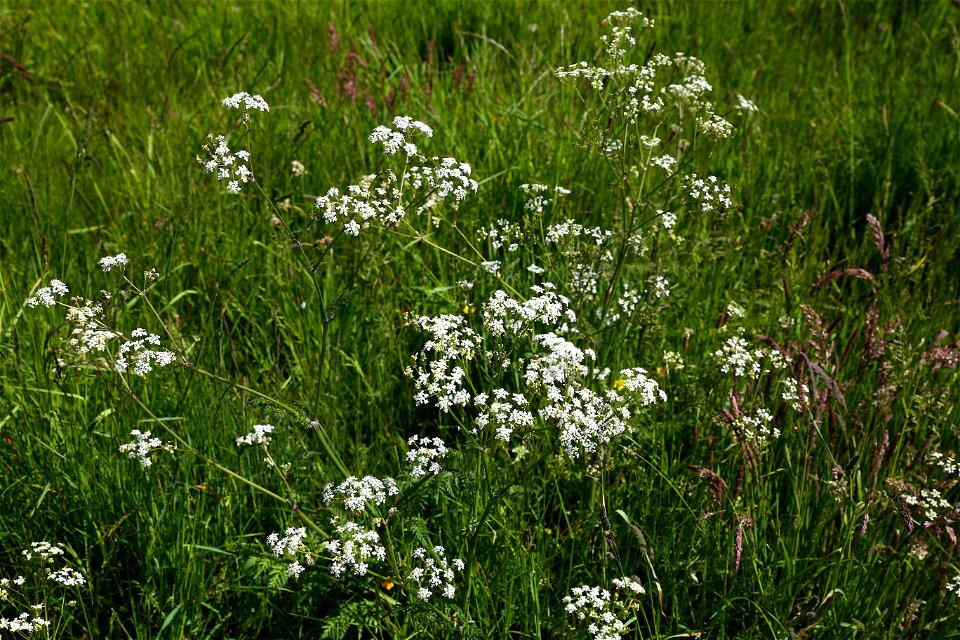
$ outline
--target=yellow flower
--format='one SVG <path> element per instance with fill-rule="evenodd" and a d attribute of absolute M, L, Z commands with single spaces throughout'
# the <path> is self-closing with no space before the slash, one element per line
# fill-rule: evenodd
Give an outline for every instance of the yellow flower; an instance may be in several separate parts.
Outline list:
<path fill-rule="evenodd" d="M 383 580 L 381 582 L 381 587 L 385 590 L 389 591 L 395 586 L 394 582 L 391 580 L 392 576 L 388 576 Z"/>
<path fill-rule="evenodd" d="M 471 314 L 476 312 L 476 308 L 475 305 L 465 305 L 463 308 L 463 313 L 467 315 Z"/>
<path fill-rule="evenodd" d="M 613 386 L 615 390 L 619 390 L 623 388 L 626 384 L 625 380 L 621 378 L 618 378 L 613 384 Z"/>

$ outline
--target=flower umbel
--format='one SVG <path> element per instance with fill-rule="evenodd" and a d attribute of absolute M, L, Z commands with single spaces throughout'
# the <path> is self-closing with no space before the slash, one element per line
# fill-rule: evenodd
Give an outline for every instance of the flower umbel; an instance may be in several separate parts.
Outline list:
<path fill-rule="evenodd" d="M 413 550 L 414 563 L 420 565 L 414 567 L 408 576 L 409 580 L 415 584 L 415 596 L 421 600 L 428 601 L 436 592 L 448 599 L 452 599 L 455 594 L 454 580 L 456 571 L 463 571 L 465 564 L 462 559 L 456 558 L 451 561 L 447 559 L 444 547 L 436 546 L 430 551 L 422 547 Z"/>
<path fill-rule="evenodd" d="M 129 457 L 135 459 L 145 467 L 149 467 L 153 464 L 150 455 L 152 452 L 158 450 L 173 451 L 173 446 L 169 444 L 164 444 L 159 438 L 153 437 L 150 431 L 144 432 L 134 429 L 130 433 L 135 439 L 129 443 L 120 446 L 118 450 L 122 453 L 127 453 Z"/>

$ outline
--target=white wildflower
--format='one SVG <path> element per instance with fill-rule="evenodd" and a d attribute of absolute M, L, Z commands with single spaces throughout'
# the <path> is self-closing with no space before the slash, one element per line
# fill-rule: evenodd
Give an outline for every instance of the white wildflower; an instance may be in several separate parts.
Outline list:
<path fill-rule="evenodd" d="M 99 264 L 104 272 L 109 272 L 114 266 L 125 266 L 129 263 L 127 257 L 124 253 L 120 253 L 114 256 L 106 256 L 100 259 Z"/>
<path fill-rule="evenodd" d="M 269 112 L 269 106 L 265 100 L 261 95 L 251 95 L 246 92 L 240 92 L 223 99 L 221 102 L 225 107 L 235 109 L 243 109 L 245 113 L 250 110 L 256 110 Z"/>
<path fill-rule="evenodd" d="M 652 159 L 651 162 L 652 164 L 661 168 L 667 171 L 672 171 L 677 164 L 677 160 L 672 156 L 668 155 L 664 155 Z"/>
<path fill-rule="evenodd" d="M 410 571 L 408 578 L 412 583 L 416 583 L 416 597 L 422 600 L 429 600 L 436 592 L 446 599 L 452 599 L 455 594 L 454 580 L 456 571 L 463 571 L 465 564 L 462 559 L 456 558 L 451 561 L 447 559 L 445 549 L 441 546 L 435 546 L 431 552 L 421 546 L 413 551 L 414 568 Z"/>
<path fill-rule="evenodd" d="M 947 591 L 952 592 L 960 599 L 960 573 L 951 579 L 946 585 L 945 587 Z"/>
<path fill-rule="evenodd" d="M 227 180 L 227 191 L 233 194 L 238 194 L 241 190 L 241 183 L 248 183 L 256 181 L 254 175 L 244 162 L 250 162 L 250 153 L 244 150 L 232 151 L 227 144 L 225 136 L 220 135 L 215 138 L 209 134 L 207 143 L 203 147 L 208 154 L 207 160 L 202 162 L 206 173 L 216 173 L 218 181 Z"/>
<path fill-rule="evenodd" d="M 436 407 L 447 413 L 452 407 L 466 405 L 472 397 L 464 385 L 465 372 L 462 365 L 473 358 L 480 341 L 477 333 L 467 326 L 464 317 L 448 314 L 435 317 L 422 316 L 415 319 L 410 323 L 430 336 L 423 348 L 414 357 L 415 366 L 406 367 L 405 374 L 415 382 L 416 393 L 414 399 L 418 405 L 426 404 L 433 398 L 436 402 Z"/>
<path fill-rule="evenodd" d="M 748 112 L 756 112 L 759 110 L 755 103 L 741 95 L 737 93 L 737 103 L 736 108 L 741 111 Z"/>
<path fill-rule="evenodd" d="M 124 444 L 119 447 L 120 453 L 127 453 L 129 457 L 135 459 L 145 467 L 149 467 L 153 464 L 150 455 L 153 451 L 160 450 L 173 451 L 172 445 L 164 444 L 161 439 L 152 436 L 150 431 L 144 432 L 134 429 L 130 433 L 135 439 L 129 443 Z"/>
<path fill-rule="evenodd" d="M 379 534 L 375 531 L 365 529 L 355 522 L 346 522 L 340 526 L 335 518 L 332 522 L 336 527 L 337 537 L 324 543 L 325 549 L 333 554 L 330 570 L 332 574 L 339 577 L 346 571 L 351 571 L 354 575 L 361 576 L 365 575 L 370 562 L 376 560 L 382 562 L 386 560 L 386 549 L 379 544 Z"/>
<path fill-rule="evenodd" d="M 700 178 L 695 174 L 690 174 L 684 178 L 684 186 L 686 194 L 694 205 L 699 207 L 701 211 L 706 212 L 715 211 L 722 214 L 733 205 L 730 186 L 712 175 L 705 178 Z"/>
<path fill-rule="evenodd" d="M 130 333 L 130 339 L 125 340 L 121 345 L 118 352 L 118 356 L 114 364 L 117 371 L 121 373 L 125 372 L 133 364 L 133 373 L 141 377 L 153 370 L 153 366 L 164 367 L 175 361 L 176 357 L 174 353 L 166 350 L 158 349 L 152 349 L 149 345 L 160 346 L 160 337 L 156 334 L 149 334 L 145 329 L 139 328 Z"/>
<path fill-rule="evenodd" d="M 666 297 L 670 297 L 670 292 L 669 288 L 670 284 L 666 278 L 661 275 L 656 275 L 653 283 L 654 287 L 654 293 L 657 298 Z"/>
<path fill-rule="evenodd" d="M 246 445 L 269 445 L 271 439 L 268 434 L 273 433 L 275 426 L 268 424 L 253 425 L 253 431 L 236 439 L 237 446 Z"/>
<path fill-rule="evenodd" d="M 303 541 L 307 538 L 307 532 L 305 527 L 293 528 L 286 528 L 285 534 L 282 538 L 276 533 L 271 533 L 266 540 L 276 558 L 294 559 L 287 567 L 287 574 L 295 579 L 299 577 L 305 568 L 296 557 L 300 554 L 305 554 L 304 558 L 308 565 L 314 563 L 314 555 Z"/>
<path fill-rule="evenodd" d="M 501 261 L 483 261 L 480 266 L 486 271 L 494 275 L 498 273 L 500 269 L 501 265 Z"/>
<path fill-rule="evenodd" d="M 760 362 L 764 356 L 763 352 L 759 350 L 749 351 L 747 340 L 738 336 L 728 338 L 722 349 L 715 351 L 714 355 L 723 373 L 732 373 L 738 377 L 747 377 L 755 380 L 761 373 L 761 367 Z"/>
<path fill-rule="evenodd" d="M 61 297 L 70 291 L 62 281 L 55 279 L 51 279 L 49 286 L 38 289 L 33 297 L 29 298 L 26 302 L 27 305 L 33 308 L 40 306 L 50 307 L 57 303 L 54 296 Z"/>
<path fill-rule="evenodd" d="M 323 493 L 324 502 L 329 506 L 341 500 L 346 511 L 359 512 L 364 510 L 367 502 L 372 502 L 376 505 L 381 505 L 386 501 L 387 497 L 397 495 L 399 490 L 394 479 L 389 477 L 381 479 L 369 475 L 359 479 L 354 476 L 349 476 L 339 486 L 329 482 L 324 488 Z"/>
<path fill-rule="evenodd" d="M 627 625 L 612 610 L 617 604 L 612 598 L 610 592 L 605 589 L 584 585 L 570 590 L 572 594 L 563 598 L 564 607 L 566 612 L 575 616 L 581 621 L 587 624 L 587 630 L 590 636 L 596 640 L 620 640 L 627 629 Z"/>
<path fill-rule="evenodd" d="M 66 586 L 79 586 L 85 584 L 86 581 L 82 574 L 75 570 L 69 567 L 64 567 L 56 571 L 50 573 L 45 577 L 48 579 Z"/>
<path fill-rule="evenodd" d="M 779 437 L 780 431 L 772 424 L 773 416 L 766 410 L 758 407 L 752 415 L 746 414 L 742 414 L 735 419 L 732 425 L 734 432 L 743 438 L 753 440 L 762 445 L 775 438 Z"/>
<path fill-rule="evenodd" d="M 424 438 L 414 435 L 408 441 L 410 449 L 406 454 L 407 463 L 411 466 L 410 475 L 415 478 L 420 478 L 428 474 L 437 475 L 441 472 L 442 468 L 439 461 L 446 457 L 448 450 L 443 440 L 439 438 Z"/>

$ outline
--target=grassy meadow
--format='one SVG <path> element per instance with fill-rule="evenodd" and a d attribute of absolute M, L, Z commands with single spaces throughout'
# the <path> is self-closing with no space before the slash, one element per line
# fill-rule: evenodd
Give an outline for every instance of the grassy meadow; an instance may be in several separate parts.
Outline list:
<path fill-rule="evenodd" d="M 140 2 L 0 2 L 0 638 L 246 639 L 259 638 L 960 638 L 960 415 L 957 371 L 960 327 L 960 4 L 945 1 L 641 2 L 642 17 L 609 2 Z"/>

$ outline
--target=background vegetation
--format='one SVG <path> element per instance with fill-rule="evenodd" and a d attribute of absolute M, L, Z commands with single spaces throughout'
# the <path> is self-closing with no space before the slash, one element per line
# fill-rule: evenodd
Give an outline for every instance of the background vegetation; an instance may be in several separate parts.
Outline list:
<path fill-rule="evenodd" d="M 538 464 L 497 467 L 488 486 L 468 469 L 454 468 L 418 497 L 424 517 L 458 555 L 476 545 L 472 590 L 461 595 L 452 621 L 330 579 L 321 565 L 292 582 L 265 548 L 265 535 L 298 523 L 288 504 L 271 500 L 198 458 L 161 454 L 147 471 L 117 451 L 132 428 L 159 430 L 114 376 L 58 369 L 59 315 L 24 309 L 34 288 L 58 277 L 78 292 L 96 292 L 108 282 L 95 261 L 122 251 L 132 258 L 132 274 L 154 267 L 163 275 L 150 299 L 197 366 L 281 400 L 321 422 L 351 473 L 401 476 L 407 436 L 449 429 L 449 419 L 412 401 L 412 383 L 401 373 L 424 338 L 404 323 L 404 314 L 459 313 L 494 291 L 498 283 L 414 237 L 384 234 L 375 243 L 339 242 L 319 279 L 328 299 L 341 301 L 326 337 L 311 280 L 263 194 L 250 189 L 232 198 L 193 162 L 207 134 L 234 126 L 219 100 L 240 90 L 264 94 L 272 112 L 256 119 L 251 144 L 260 185 L 303 229 L 315 196 L 348 183 L 378 164 L 366 139 L 373 127 L 405 113 L 435 126 L 430 149 L 470 163 L 481 188 L 452 218 L 469 238 L 498 218 L 522 219 L 521 183 L 559 184 L 572 190 L 548 221 L 609 225 L 620 202 L 612 171 L 582 144 L 579 131 L 589 115 L 576 90 L 553 77 L 556 67 L 594 58 L 610 3 L 174 2 L 0 3 L 0 576 L 14 576 L 31 540 L 59 541 L 88 581 L 55 636 L 96 638 L 437 637 L 562 637 L 572 632 L 561 601 L 573 585 L 599 584 L 609 569 L 611 535 L 621 564 L 648 589 L 631 632 L 637 637 L 955 637 L 960 597 L 944 587 L 960 570 L 950 510 L 927 528 L 900 496 L 937 487 L 952 506 L 960 503 L 957 476 L 929 463 L 929 453 L 959 450 L 956 366 L 960 261 L 958 256 L 960 7 L 950 2 L 651 2 L 638 7 L 659 23 L 644 46 L 703 59 L 722 113 L 742 94 L 762 109 L 709 159 L 715 172 L 735 186 L 735 212 L 680 221 L 670 301 L 617 335 L 595 334 L 596 349 L 612 367 L 638 364 L 655 373 L 671 400 L 653 410 L 602 460 L 563 461 L 554 450 L 531 451 Z M 292 497 L 320 523 L 322 486 L 343 478 L 311 430 L 244 389 L 171 368 L 134 383 L 132 393 L 200 452 L 278 492 L 284 489 L 255 453 L 238 452 L 234 440 L 256 422 L 273 421 L 284 428 L 271 450 L 294 465 Z M 782 420 L 782 434 L 752 463 L 718 418 L 730 402 L 712 353 L 723 344 L 726 305 L 741 305 L 748 337 L 762 335 L 806 355 L 833 381 L 818 420 Z M 478 487 L 515 487 L 477 527 Z M 318 256 L 331 230 L 315 224 L 301 240 Z M 152 321 L 135 297 L 125 308 L 131 327 Z M 455 246 L 454 230 L 422 227 L 433 243 Z M 664 350 L 682 353 L 684 369 L 665 369 Z M 468 300 L 453 284 L 464 277 L 479 282 Z M 741 566 L 734 570 L 738 530 L 743 534 Z M 306 165 L 304 178 L 290 174 L 293 159 Z M 836 272 L 862 268 L 869 279 Z"/>

